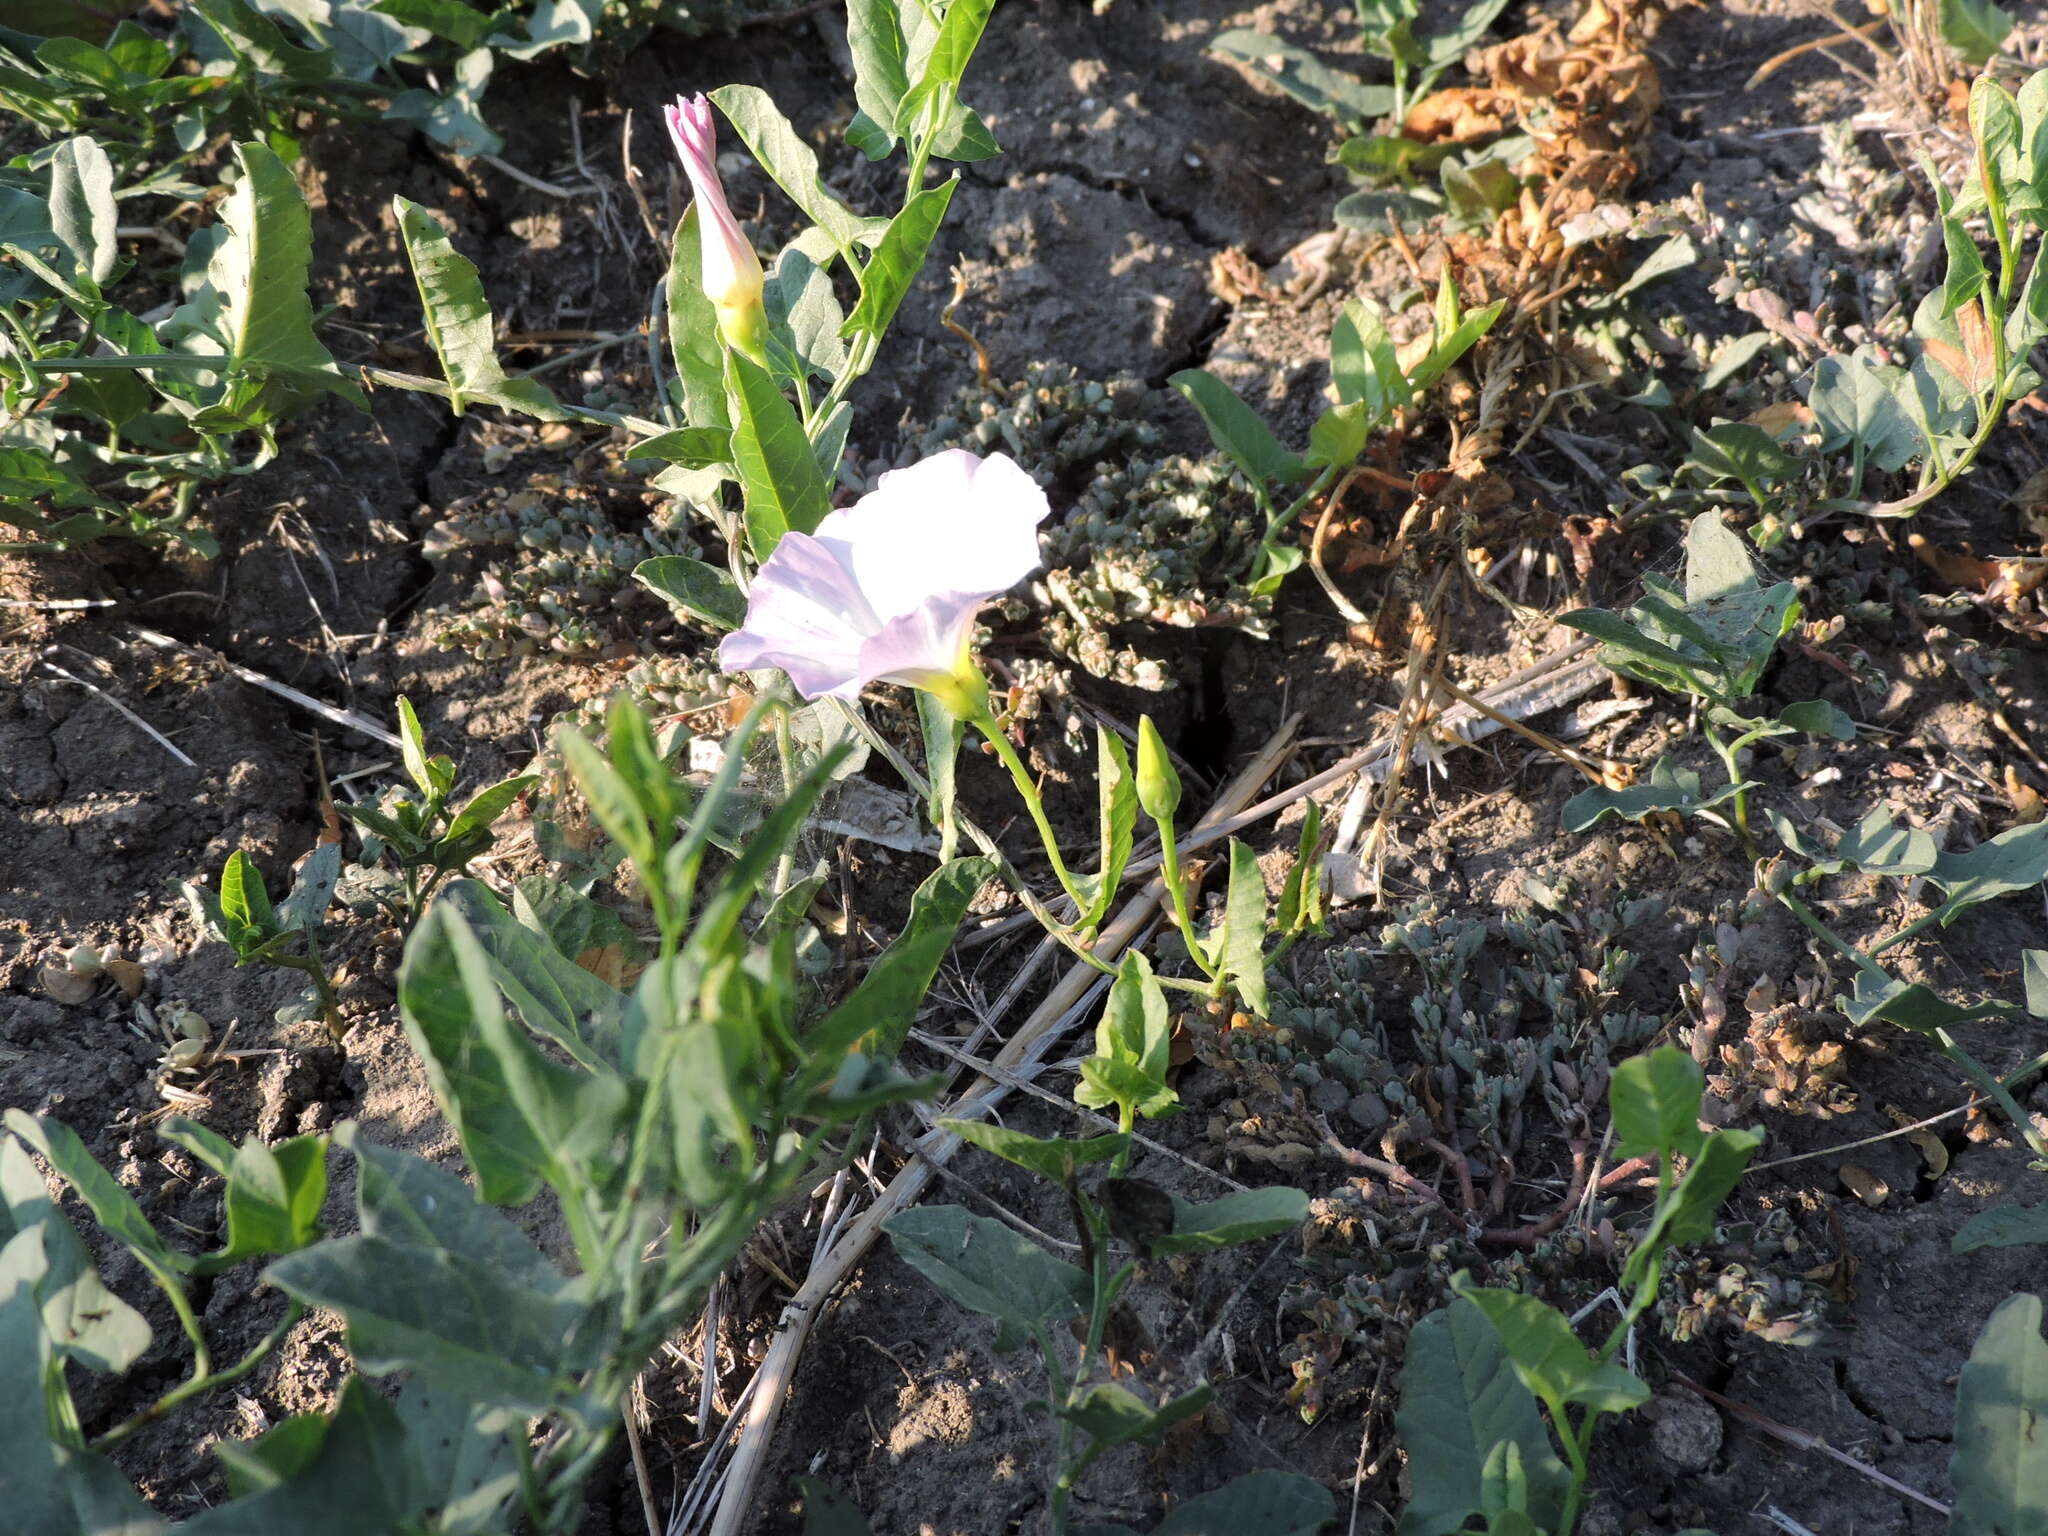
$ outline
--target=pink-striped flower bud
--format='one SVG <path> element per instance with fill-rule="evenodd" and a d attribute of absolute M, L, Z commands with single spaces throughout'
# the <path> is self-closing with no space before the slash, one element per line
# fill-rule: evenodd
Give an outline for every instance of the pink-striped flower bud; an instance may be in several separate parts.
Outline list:
<path fill-rule="evenodd" d="M 701 250 L 701 287 L 716 309 L 722 335 L 733 349 L 765 365 L 765 319 L 762 306 L 763 268 L 727 205 L 716 163 L 714 109 L 705 95 L 679 99 L 664 110 L 666 124 L 692 189 L 697 210 Z"/>

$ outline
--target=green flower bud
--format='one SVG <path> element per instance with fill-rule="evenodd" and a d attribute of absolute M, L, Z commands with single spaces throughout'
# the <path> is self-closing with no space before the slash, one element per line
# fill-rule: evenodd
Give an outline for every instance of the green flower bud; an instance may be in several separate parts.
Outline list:
<path fill-rule="evenodd" d="M 1136 782 L 1139 801 L 1146 814 L 1159 822 L 1170 822 L 1177 808 L 1181 794 L 1181 784 L 1163 742 L 1150 716 L 1143 716 L 1140 721 L 1136 765 Z"/>

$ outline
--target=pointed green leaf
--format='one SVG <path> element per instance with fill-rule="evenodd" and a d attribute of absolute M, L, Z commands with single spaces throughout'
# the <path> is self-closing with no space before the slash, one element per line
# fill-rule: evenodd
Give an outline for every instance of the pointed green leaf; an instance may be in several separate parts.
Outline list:
<path fill-rule="evenodd" d="M 1666 1046 L 1622 1062 L 1614 1068 L 1609 1087 L 1610 1108 L 1617 1140 L 1616 1152 L 1623 1158 L 1644 1157 L 1697 1156 L 1704 1138 L 1697 1124 L 1704 1090 L 1704 1072 L 1688 1053 L 1674 1046 Z"/>
<path fill-rule="evenodd" d="M 1993 1313 L 1960 1373 L 1950 1471 L 1957 1495 L 1948 1530 L 1955 1536 L 2016 1536 L 2048 1529 L 2048 1445 L 2040 1431 L 2048 1412 L 2048 1347 L 2042 1340 L 2042 1302 L 2034 1294 L 2010 1296 Z"/>
<path fill-rule="evenodd" d="M 862 219 L 822 185 L 816 153 L 805 143 L 764 90 L 754 86 L 731 84 L 709 94 L 757 160 L 809 220 L 826 231 L 840 251 L 850 253 L 855 244 L 871 239 L 871 221 Z"/>
<path fill-rule="evenodd" d="M 1985 1248 L 2048 1245 L 2048 1203 L 2031 1207 L 2001 1206 L 1983 1211 L 1973 1216 L 1958 1230 L 1951 1243 L 1951 1251 L 1958 1256 Z"/>
<path fill-rule="evenodd" d="M 1306 1192 L 1282 1185 L 1235 1192 L 1213 1201 L 1193 1204 L 1174 1199 L 1174 1221 L 1171 1231 L 1153 1238 L 1151 1247 L 1155 1254 L 1187 1253 L 1250 1242 L 1295 1231 L 1308 1220 L 1310 1203 Z"/>
<path fill-rule="evenodd" d="M 860 299 L 839 333 L 846 338 L 864 334 L 878 339 L 886 333 L 898 309 L 923 266 L 959 181 L 957 173 L 940 185 L 917 192 L 891 221 L 859 275 Z M 970 0 L 954 0 L 953 10 L 960 10 Z"/>
<path fill-rule="evenodd" d="M 1247 845 L 1231 838 L 1224 929 L 1219 951 L 1220 967 L 1240 997 L 1259 1019 L 1269 1015 L 1265 949 L 1268 910 L 1264 877 L 1255 854 Z"/>
<path fill-rule="evenodd" d="M 1261 491 L 1299 479 L 1303 468 L 1300 458 L 1284 450 L 1268 426 L 1235 392 L 1213 375 L 1197 368 L 1176 373 L 1167 381 L 1191 403 L 1201 415 L 1217 448 L 1231 458 L 1253 486 Z"/>
<path fill-rule="evenodd" d="M 1614 1362 L 1597 1362 L 1561 1313 L 1532 1296 L 1506 1290 L 1475 1287 L 1462 1282 L 1456 1286 L 1461 1297 L 1475 1304 L 1499 1335 L 1520 1381 L 1537 1397 L 1563 1404 L 1580 1404 L 1604 1413 L 1620 1412 L 1642 1405 L 1650 1396 L 1647 1385 Z"/>
<path fill-rule="evenodd" d="M 1485 1467 L 1496 1446 L 1515 1445 L 1523 1465 L 1533 1514 L 1547 1525 L 1556 1522 L 1570 1474 L 1551 1447 L 1536 1400 L 1515 1373 L 1500 1335 L 1475 1303 L 1461 1298 L 1423 1318 L 1410 1333 L 1395 1426 L 1408 1453 L 1413 1492 L 1397 1528 L 1397 1536 L 1451 1536 L 1466 1529 L 1470 1517 L 1481 1512 Z"/>
<path fill-rule="evenodd" d="M 938 1124 L 967 1142 L 1009 1162 L 1064 1185 L 1079 1166 L 1112 1161 L 1130 1146 L 1130 1135 L 1115 1131 L 1081 1139 L 1040 1138 L 984 1121 L 942 1118 Z"/>
<path fill-rule="evenodd" d="M 829 491 L 795 411 L 767 373 L 747 358 L 728 351 L 725 359 L 728 407 L 733 425 L 733 460 L 742 485 L 749 551 L 757 565 L 766 561 L 785 531 L 812 532 L 830 511 Z"/>
<path fill-rule="evenodd" d="M 957 1206 L 915 1207 L 883 1223 L 899 1256 L 956 1303 L 1026 1334 L 1035 1327 L 1081 1314 L 1089 1292 L 1089 1279 L 1081 1270 L 1058 1259 L 996 1219 L 973 1216 Z"/>
<path fill-rule="evenodd" d="M 428 211 L 400 195 L 393 200 L 394 213 L 421 300 L 427 338 L 439 360 L 448 386 L 450 407 L 458 417 L 471 401 L 480 401 L 549 421 L 567 420 L 554 394 L 539 382 L 507 375 L 496 353 L 493 314 L 475 265 L 455 250 L 445 230 Z"/>

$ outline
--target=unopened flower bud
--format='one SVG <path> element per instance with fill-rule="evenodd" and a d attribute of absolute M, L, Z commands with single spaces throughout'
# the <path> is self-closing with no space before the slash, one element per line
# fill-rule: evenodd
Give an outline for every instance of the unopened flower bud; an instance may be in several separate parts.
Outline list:
<path fill-rule="evenodd" d="M 665 121 L 692 189 L 697 210 L 701 252 L 700 286 L 715 308 L 722 336 L 733 349 L 766 367 L 765 320 L 762 302 L 764 275 L 758 256 L 741 231 L 727 204 L 716 164 L 713 107 L 704 95 L 680 99 L 665 109 Z"/>
<path fill-rule="evenodd" d="M 1139 801 L 1146 813 L 1156 821 L 1170 822 L 1177 808 L 1181 794 L 1181 784 L 1162 740 L 1150 716 L 1143 716 L 1140 721 L 1136 765 L 1136 784 Z"/>

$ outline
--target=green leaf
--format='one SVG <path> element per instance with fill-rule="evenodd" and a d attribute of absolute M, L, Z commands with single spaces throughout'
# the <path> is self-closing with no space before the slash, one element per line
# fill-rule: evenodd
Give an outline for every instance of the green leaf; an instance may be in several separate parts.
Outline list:
<path fill-rule="evenodd" d="M 185 354 L 218 357 L 228 386 L 220 408 L 231 419 L 262 426 L 303 393 L 328 392 L 368 409 L 358 385 L 341 373 L 314 333 L 312 308 L 308 293 L 312 247 L 310 213 L 292 175 L 272 150 L 256 142 L 235 146 L 240 174 L 220 213 L 225 236 L 215 245 L 201 285 L 166 324 L 163 334 Z"/>
<path fill-rule="evenodd" d="M 1993 0 L 1940 0 L 1939 25 L 1942 38 L 1970 67 L 1980 68 L 1999 52 L 2015 24 L 2012 15 Z"/>
<path fill-rule="evenodd" d="M 633 570 L 634 579 L 664 599 L 681 616 L 724 631 L 738 628 L 745 620 L 746 600 L 729 574 L 703 561 L 684 556 L 659 556 L 640 562 Z"/>
<path fill-rule="evenodd" d="M 872 1528 L 855 1504 L 818 1479 L 803 1476 L 795 1481 L 804 1506 L 803 1536 L 873 1536 Z M 885 0 L 869 0 L 880 10 Z"/>
<path fill-rule="evenodd" d="M 1181 1502 L 1153 1531 L 1150 1536 L 1266 1536 L 1314 1536 L 1336 1517 L 1335 1499 L 1320 1483 L 1301 1475 L 1261 1469 L 1234 1479 L 1222 1488 Z"/>
<path fill-rule="evenodd" d="M 440 847 L 460 855 L 451 867 L 459 866 L 489 845 L 491 829 L 497 821 L 524 792 L 539 780 L 533 775 L 522 775 L 506 779 L 480 790 L 466 802 L 453 818 L 440 842 Z"/>
<path fill-rule="evenodd" d="M 196 1275 L 213 1275 L 254 1257 L 288 1253 L 316 1241 L 321 1235 L 319 1216 L 327 1191 L 327 1138 L 315 1134 L 293 1138 L 273 1148 L 254 1138 L 235 1150 L 207 1128 L 189 1120 L 173 1119 L 164 1126 L 164 1137 L 195 1151 L 224 1178 L 228 1236 L 224 1247 L 197 1260 L 191 1268 Z"/>
<path fill-rule="evenodd" d="M 849 338 L 864 334 L 878 339 L 886 333 L 900 305 L 923 266 L 958 183 L 957 173 L 942 184 L 916 192 L 889 224 L 866 264 L 859 270 L 860 298 L 841 330 L 841 335 Z M 949 17 L 976 0 L 954 0 Z"/>
<path fill-rule="evenodd" d="M 904 105 L 905 114 L 913 113 L 942 89 L 957 90 L 993 10 L 994 0 L 948 0 L 939 30 L 925 58 L 920 76 Z"/>
<path fill-rule="evenodd" d="M 400 195 L 393 199 L 394 213 L 422 304 L 427 339 L 440 362 L 448 387 L 450 408 L 460 417 L 468 403 L 480 401 L 549 421 L 568 419 L 551 391 L 534 380 L 509 377 L 496 354 L 493 314 L 475 265 L 455 250 L 446 231 L 430 212 Z"/>
<path fill-rule="evenodd" d="M 1187 369 L 1172 375 L 1168 382 L 1188 400 L 1201 415 L 1217 448 L 1231 458 L 1253 486 L 1263 493 L 1268 487 L 1292 482 L 1300 477 L 1303 467 L 1299 458 L 1283 449 L 1265 422 L 1217 377 L 1199 369 Z"/>
<path fill-rule="evenodd" d="M 51 231 L 69 253 L 77 269 L 97 284 L 105 283 L 113 274 L 119 255 L 116 233 L 118 221 L 113 186 L 113 168 L 104 150 L 90 137 L 76 137 L 57 146 L 50 158 L 50 192 L 48 206 Z"/>
<path fill-rule="evenodd" d="M 1940 852 L 1926 878 L 1942 889 L 1945 899 L 1941 907 L 1941 923 L 1945 928 L 1966 909 L 2003 895 L 2026 891 L 2048 879 L 2048 820 L 2017 825 L 1964 853 Z"/>
<path fill-rule="evenodd" d="M 376 1376 L 403 1369 L 464 1384 L 473 1399 L 492 1400 L 505 1409 L 528 1414 L 547 1412 L 574 1395 L 571 1373 L 594 1364 L 602 1330 L 586 1326 L 586 1308 L 574 1299 L 572 1284 L 555 1277 L 535 1283 L 522 1273 L 504 1271 L 475 1251 L 460 1251 L 436 1244 L 409 1244 L 366 1233 L 302 1249 L 271 1264 L 264 1277 L 308 1305 L 331 1307 L 348 1319 L 350 1343 L 361 1370 Z"/>
<path fill-rule="evenodd" d="M 763 297 L 770 323 L 772 344 L 791 353 L 787 359 L 772 358 L 778 376 L 786 373 L 792 380 L 801 373 L 836 380 L 847 368 L 850 352 L 841 334 L 846 322 L 826 266 L 833 253 L 816 231 L 809 231 L 781 252 L 767 276 Z M 729 459 L 729 444 L 720 450 Z"/>
<path fill-rule="evenodd" d="M 6 1127 L 37 1151 L 72 1188 L 107 1233 L 121 1243 L 155 1273 L 168 1277 L 191 1269 L 190 1257 L 167 1247 L 126 1189 L 94 1159 L 76 1133 L 57 1119 L 34 1117 L 11 1107 L 5 1113 Z"/>
<path fill-rule="evenodd" d="M 1495 1446 L 1517 1447 L 1529 1489 L 1531 1512 L 1548 1527 L 1556 1523 L 1570 1474 L 1553 1450 L 1534 1397 L 1515 1373 L 1500 1335 L 1475 1303 L 1461 1298 L 1423 1318 L 1410 1333 L 1395 1424 L 1402 1444 L 1408 1448 L 1412 1495 L 1397 1527 L 1397 1536 L 1455 1536 L 1482 1507 L 1483 1473 Z"/>
<path fill-rule="evenodd" d="M 1082 1313 L 1089 1293 L 1089 1278 L 1079 1269 L 1058 1259 L 995 1219 L 973 1216 L 958 1206 L 915 1207 L 883 1223 L 899 1256 L 954 1302 L 1007 1326 L 1011 1337 Z"/>
<path fill-rule="evenodd" d="M 1064 1186 L 1080 1166 L 1112 1161 L 1130 1146 L 1128 1133 L 1112 1132 L 1082 1139 L 1040 1138 L 984 1121 L 942 1118 L 938 1125 L 976 1147 Z"/>
<path fill-rule="evenodd" d="M 2021 953 L 2025 1003 L 2028 1013 L 2036 1018 L 2048 1019 L 2048 950 L 2026 950 Z"/>
<path fill-rule="evenodd" d="M 77 1528 L 64 1480 L 61 1451 L 54 1441 L 48 1385 L 56 1369 L 37 1293 L 45 1284 L 48 1269 L 44 1249 L 46 1227 L 37 1224 L 18 1231 L 0 1245 L 0 1370 L 10 1389 L 0 1395 L 0 1441 L 9 1448 L 4 1472 L 0 1472 L 0 1492 L 7 1500 L 8 1519 L 23 1530 L 69 1534 Z"/>
<path fill-rule="evenodd" d="M 214 1448 L 241 1494 L 179 1527 L 195 1536 L 262 1536 L 285 1528 L 309 1536 L 343 1536 L 368 1530 L 399 1530 L 423 1506 L 426 1495 L 395 1407 L 363 1379 L 353 1375 L 346 1380 L 332 1415 L 305 1414 L 284 1421 L 253 1442 L 219 1441 Z"/>
<path fill-rule="evenodd" d="M 1832 857 L 1822 857 L 1781 813 L 1769 812 L 1774 829 L 1791 850 L 1808 860 L 1816 871 L 1831 875 L 1849 867 L 1871 874 L 1903 878 L 1931 871 L 1940 854 L 1932 836 L 1923 830 L 1896 824 L 1892 811 L 1882 803 L 1868 812 L 1859 825 L 1836 844 Z"/>
<path fill-rule="evenodd" d="M 723 344 L 715 306 L 701 288 L 701 243 L 698 231 L 699 211 L 693 201 L 676 231 L 667 282 L 667 315 L 671 354 L 681 392 L 684 419 L 694 428 L 728 434 L 731 417 L 728 404 Z"/>
<path fill-rule="evenodd" d="M 865 1039 L 865 1054 L 883 1061 L 894 1060 L 971 901 L 998 872 L 994 861 L 984 857 L 949 861 L 928 877 L 915 893 L 903 932 L 874 962 L 853 992 L 805 1036 L 804 1044 L 812 1059 L 798 1078 L 806 1089 L 827 1081 L 839 1070 L 843 1056 Z"/>
<path fill-rule="evenodd" d="M 517 1450 L 512 1436 L 526 1432 L 518 1416 L 487 1401 L 473 1401 L 457 1384 L 414 1375 L 402 1388 L 395 1405 L 424 1495 L 423 1506 L 434 1511 L 433 1536 L 485 1536 L 505 1529 L 501 1511 L 518 1490 Z"/>
<path fill-rule="evenodd" d="M 1111 1104 L 1131 1105 L 1146 1116 L 1157 1116 L 1177 1100 L 1165 1083 L 1170 1054 L 1171 1018 L 1164 994 L 1144 953 L 1133 948 L 1124 955 L 1096 1031 L 1096 1055 L 1082 1066 L 1082 1082 L 1074 1097 L 1086 1107 L 1101 1108 Z"/>
<path fill-rule="evenodd" d="M 585 914 L 578 937 L 564 917 L 551 926 L 538 910 L 553 883 L 531 876 L 521 883 L 515 898 L 517 920 L 488 888 L 473 880 L 456 879 L 443 888 L 435 903 L 457 913 L 482 947 L 492 981 L 526 1027 L 550 1038 L 577 1062 L 594 1071 L 615 1049 L 625 998 L 575 961 L 588 948 L 617 942 L 624 949 L 632 937 L 613 913 L 568 892 L 562 894 L 581 903 Z"/>
<path fill-rule="evenodd" d="M 1994 1311 L 1960 1372 L 1950 1473 L 1957 1494 L 1948 1530 L 1955 1536 L 2018 1536 L 2048 1528 L 2048 1448 L 2039 1431 L 2048 1410 L 2048 1348 L 2041 1337 L 2042 1303 L 2037 1296 L 2023 1294 L 2009 1297 Z"/>
<path fill-rule="evenodd" d="M 637 862 L 650 865 L 658 855 L 655 834 L 642 806 L 621 775 L 596 747 L 566 724 L 557 730 L 554 740 L 598 824 Z"/>
<path fill-rule="evenodd" d="M 1856 739 L 1857 727 L 1853 719 L 1832 703 L 1816 700 L 1790 704 L 1780 710 L 1777 720 L 1797 731 L 1826 736 L 1847 743 Z"/>
<path fill-rule="evenodd" d="M 1339 200 L 1332 215 L 1337 225 L 1385 237 L 1396 219 L 1409 228 L 1444 212 L 1440 195 L 1432 191 L 1374 190 L 1355 192 Z"/>
<path fill-rule="evenodd" d="M 229 922 L 267 937 L 277 931 L 273 910 L 261 873 L 245 851 L 237 849 L 229 858 L 222 871 L 219 900 L 222 913 Z"/>
<path fill-rule="evenodd" d="M 1091 1451 L 1101 1451 L 1136 1441 L 1155 1441 L 1175 1424 L 1205 1410 L 1215 1399 L 1214 1389 L 1205 1385 L 1178 1396 L 1155 1409 L 1129 1390 L 1112 1382 L 1095 1384 L 1069 1405 L 1055 1408 L 1056 1415 L 1077 1426 L 1092 1439 Z"/>
<path fill-rule="evenodd" d="M 474 1172 L 482 1198 L 495 1204 L 520 1205 L 536 1195 L 554 1155 L 522 1108 L 503 1061 L 484 1033 L 484 1021 L 504 1014 L 481 949 L 455 910 L 438 901 L 427 913 L 407 945 L 399 970 L 399 1002 L 406 1033 Z"/>
<path fill-rule="evenodd" d="M 1807 401 L 1823 434 L 1821 450 L 1832 453 L 1853 445 L 1867 464 L 1891 474 L 1927 452 L 1927 437 L 1906 411 L 1897 394 L 1906 370 L 1874 364 L 1858 356 L 1825 357 L 1815 365 Z"/>
<path fill-rule="evenodd" d="M 1308 51 L 1271 35 L 1245 27 L 1220 32 L 1208 45 L 1208 51 L 1247 67 L 1310 109 L 1330 116 L 1348 127 L 1359 128 L 1393 112 L 1398 100 L 1392 87 L 1369 85 L 1325 65 Z"/>
<path fill-rule="evenodd" d="M 885 155 L 906 130 L 900 111 L 909 89 L 907 46 L 893 0 L 850 0 L 847 9 L 847 42 L 855 67 L 855 95 L 861 111 L 886 136 Z"/>
<path fill-rule="evenodd" d="M 1269 1012 L 1264 943 L 1267 931 L 1268 908 L 1264 878 L 1255 854 L 1248 846 L 1233 838 L 1229 844 L 1229 871 L 1222 939 L 1217 951 L 1222 972 L 1255 1015 L 1263 1020 Z"/>
<path fill-rule="evenodd" d="M 1457 146 L 1447 143 L 1432 143 L 1410 139 L 1397 135 L 1365 134 L 1347 139 L 1339 144 L 1333 155 L 1334 160 L 1352 174 L 1368 180 L 1398 179 L 1405 180 L 1419 172 L 1425 173 L 1434 169 L 1449 155 L 1456 152 Z"/>
<path fill-rule="evenodd" d="M 401 694 L 396 704 L 402 760 L 408 776 L 424 798 L 431 800 L 436 792 L 435 778 L 429 771 L 422 726 L 410 700 Z"/>
<path fill-rule="evenodd" d="M 0 1140 L 0 1245 L 29 1228 L 42 1227 L 45 1269 L 33 1286 L 44 1328 L 55 1351 L 90 1370 L 108 1374 L 126 1373 L 152 1341 L 149 1324 L 132 1306 L 107 1289 L 82 1240 L 51 1198 L 43 1178 L 17 1140 Z"/>
<path fill-rule="evenodd" d="M 1693 430 L 1689 463 L 1705 470 L 1710 482 L 1728 479 L 1737 479 L 1760 505 L 1766 498 L 1766 487 L 1797 475 L 1801 462 L 1784 451 L 1766 430 L 1744 422 L 1725 422 L 1704 431 Z M 1744 574 L 1754 579 L 1745 555 Z"/>
<path fill-rule="evenodd" d="M 727 402 L 733 424 L 733 460 L 742 485 L 749 551 L 757 565 L 766 561 L 785 531 L 812 532 L 830 511 L 829 491 L 795 411 L 766 372 L 744 356 L 726 353 Z"/>
<path fill-rule="evenodd" d="M 1704 1072 L 1687 1052 L 1669 1045 L 1619 1063 L 1613 1070 L 1608 1092 L 1619 1157 L 1697 1156 L 1705 1136 L 1697 1127 L 1704 1090 Z"/>
<path fill-rule="evenodd" d="M 1307 466 L 1313 468 L 1332 466 L 1343 468 L 1354 464 L 1363 453 L 1375 423 L 1363 401 L 1326 408 L 1311 428 Z"/>
<path fill-rule="evenodd" d="M 1488 332 L 1504 310 L 1505 301 L 1498 301 L 1461 317 L 1455 325 L 1439 331 L 1430 351 L 1407 375 L 1408 387 L 1417 396 L 1428 390 Z M 1449 292 L 1449 278 L 1445 277 L 1445 290 Z"/>
<path fill-rule="evenodd" d="M 1506 1290 L 1474 1287 L 1461 1275 L 1454 1283 L 1461 1297 L 1476 1305 L 1496 1331 L 1523 1385 L 1537 1397 L 1560 1405 L 1581 1404 L 1601 1413 L 1625 1412 L 1646 1402 L 1650 1395 L 1647 1385 L 1614 1362 L 1596 1362 L 1562 1314 L 1532 1296 Z"/>
<path fill-rule="evenodd" d="M 1951 1243 L 1951 1252 L 1960 1255 L 1983 1249 L 2048 1244 L 2048 1203 L 2031 1207 L 2001 1206 L 1983 1211 L 1971 1217 L 1954 1236 Z"/>
<path fill-rule="evenodd" d="M 1587 830 L 1610 814 L 1624 820 L 1642 821 L 1655 812 L 1676 812 L 1689 815 L 1709 809 L 1733 797 L 1739 791 L 1756 787 L 1750 780 L 1705 794 L 1698 774 L 1678 766 L 1671 757 L 1661 757 L 1653 764 L 1649 781 L 1619 791 L 1596 785 L 1581 792 L 1563 806 L 1562 827 L 1571 834 Z"/>
<path fill-rule="evenodd" d="M 338 842 L 320 843 L 300 867 L 287 898 L 274 909 L 275 928 L 281 933 L 302 932 L 317 933 L 332 899 L 341 874 L 341 848 Z"/>
<path fill-rule="evenodd" d="M 730 469 L 730 433 L 726 429 L 710 427 L 685 427 L 646 438 L 632 444 L 627 453 L 628 460 L 654 460 L 685 469 Z"/>
<path fill-rule="evenodd" d="M 733 84 L 715 90 L 709 94 L 757 160 L 809 220 L 824 230 L 842 252 L 850 254 L 853 245 L 870 239 L 870 221 L 863 220 L 823 186 L 816 155 L 776 107 L 769 95 L 758 87 Z"/>
<path fill-rule="evenodd" d="M 1120 735 L 1098 724 L 1099 845 L 1102 859 L 1097 873 L 1085 884 L 1091 897 L 1075 921 L 1082 932 L 1094 931 L 1110 908 L 1132 852 L 1139 805 L 1137 786 L 1128 752 Z"/>
<path fill-rule="evenodd" d="M 1842 1003 L 1845 1015 L 1858 1027 L 1881 1022 L 1929 1035 L 1965 1023 L 2012 1013 L 2010 1006 L 1993 1000 L 1969 1007 L 1956 1006 L 1923 984 L 1903 982 L 1880 971 L 1858 970 L 1850 997 Z"/>
<path fill-rule="evenodd" d="M 1751 1132 L 1725 1129 L 1708 1137 L 1669 1199 L 1658 1210 L 1624 1267 L 1622 1283 L 1625 1291 L 1644 1284 L 1668 1247 L 1707 1241 L 1713 1237 L 1718 1209 L 1736 1186 L 1762 1138 Z"/>
<path fill-rule="evenodd" d="M 926 807 L 928 817 L 940 838 L 942 863 L 952 859 L 958 841 L 957 794 L 957 765 L 964 734 L 964 722 L 955 716 L 938 696 L 926 690 L 913 692 L 918 711 L 924 752 L 924 766 L 930 789 Z"/>
<path fill-rule="evenodd" d="M 1310 1200 L 1304 1191 L 1290 1187 L 1274 1186 L 1235 1192 L 1214 1201 L 1193 1204 L 1174 1199 L 1174 1222 L 1171 1230 L 1152 1239 L 1154 1254 L 1189 1253 L 1249 1242 L 1297 1230 L 1309 1217 Z"/>

